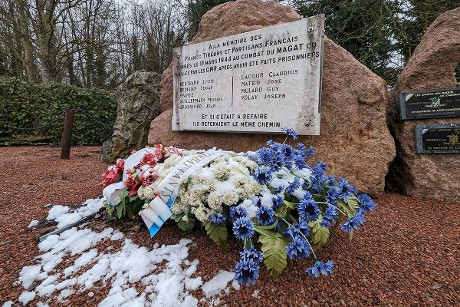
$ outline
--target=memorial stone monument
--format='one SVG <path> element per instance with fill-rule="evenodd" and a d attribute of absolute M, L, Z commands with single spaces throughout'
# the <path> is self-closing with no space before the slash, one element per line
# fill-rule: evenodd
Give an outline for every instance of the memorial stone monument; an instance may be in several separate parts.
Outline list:
<path fill-rule="evenodd" d="M 403 70 L 390 94 L 389 124 L 394 134 L 397 146 L 397 158 L 391 166 L 387 181 L 387 186 L 392 189 L 408 195 L 450 202 L 460 202 L 460 173 L 457 169 L 460 162 L 460 155 L 458 151 L 458 140 L 460 120 L 458 104 L 460 101 L 458 96 L 459 90 L 456 86 L 455 70 L 460 61 L 460 7 L 440 15 L 428 29 Z M 406 98 L 408 92 L 415 100 L 414 106 L 407 107 Z"/>
<path fill-rule="evenodd" d="M 215 147 L 236 151 L 254 150 L 265 145 L 268 138 L 283 142 L 285 136 L 279 134 L 283 125 L 297 129 L 301 135 L 299 141 L 317 148 L 317 154 L 311 159 L 325 161 L 335 169 L 335 175 L 346 177 L 361 190 L 376 196 L 382 193 L 389 164 L 395 156 L 395 146 L 386 124 L 386 114 L 388 94 L 386 82 L 361 64 L 349 53 L 323 35 L 321 28 L 321 17 L 303 19 L 290 7 L 271 1 L 238 0 L 215 7 L 203 16 L 199 31 L 188 46 L 177 49 L 170 66 L 163 74 L 161 84 L 161 99 L 162 113 L 150 124 L 149 145 L 160 143 L 186 148 L 202 149 Z"/>
<path fill-rule="evenodd" d="M 114 125 L 114 131 L 111 139 L 104 143 L 101 152 L 101 160 L 110 163 L 115 162 L 117 158 L 125 158 L 130 155 L 130 150 L 146 147 L 148 135 L 150 121 L 160 113 L 159 88 L 160 78 L 159 73 L 143 71 L 137 71 L 128 77 L 123 84 L 119 86 L 118 91 L 120 94 L 118 99 L 117 114 Z"/>

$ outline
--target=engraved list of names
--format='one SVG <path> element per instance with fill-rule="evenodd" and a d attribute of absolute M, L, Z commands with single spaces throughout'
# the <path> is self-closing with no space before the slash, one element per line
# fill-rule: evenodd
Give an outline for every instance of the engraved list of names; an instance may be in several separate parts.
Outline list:
<path fill-rule="evenodd" d="M 324 24 L 324 15 L 319 15 L 297 21 L 196 44 L 181 47 L 174 50 L 173 71 L 174 103 L 172 129 L 176 131 L 206 131 L 278 133 L 284 127 L 294 128 L 301 135 L 320 135 L 320 106 Z"/>

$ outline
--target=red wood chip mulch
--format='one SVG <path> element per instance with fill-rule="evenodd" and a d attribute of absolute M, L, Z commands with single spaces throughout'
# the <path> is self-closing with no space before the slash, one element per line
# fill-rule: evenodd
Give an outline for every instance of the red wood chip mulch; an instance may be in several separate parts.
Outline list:
<path fill-rule="evenodd" d="M 460 205 L 408 197 L 392 193 L 387 193 L 375 200 L 377 209 L 367 215 L 368 221 L 357 231 L 351 243 L 343 232 L 339 231 L 318 254 L 322 260 L 332 259 L 335 263 L 335 272 L 329 277 L 311 278 L 304 272 L 312 261 L 289 264 L 287 269 L 278 279 L 271 279 L 263 267 L 258 281 L 251 287 L 243 287 L 240 291 L 233 290 L 220 298 L 220 305 L 235 306 L 303 305 L 338 306 L 342 305 L 359 306 L 367 305 L 404 306 L 454 306 L 460 304 L 460 220 L 458 216 Z M 98 197 L 102 194 L 98 184 L 107 165 L 99 161 L 99 147 L 73 147 L 69 160 L 60 160 L 60 148 L 48 146 L 2 147 L 0 153 L 0 303 L 12 301 L 19 306 L 18 297 L 24 290 L 21 285 L 15 285 L 22 267 L 34 264 L 34 257 L 39 255 L 37 237 L 47 229 L 28 230 L 27 226 L 32 221 L 46 218 L 49 208 L 44 205 L 51 204 L 77 206 L 87 199 Z M 238 259 L 238 244 L 230 242 L 233 249 L 226 253 L 222 251 L 200 231 L 190 234 L 183 233 L 172 223 L 168 223 L 155 238 L 150 239 L 144 226 L 139 227 L 115 226 L 138 244 L 151 248 L 155 242 L 162 244 L 175 244 L 182 238 L 190 238 L 196 243 L 190 247 L 189 260 L 199 259 L 198 275 L 207 281 L 221 269 L 231 270 Z M 102 300 L 108 291 L 102 287 L 91 298 L 85 293 L 76 294 L 68 298 L 64 304 L 93 306 Z M 51 298 L 50 306 L 62 306 L 63 302 Z M 203 293 L 199 290 L 192 293 L 198 299 L 203 298 Z M 91 222 L 96 227 L 102 220 Z M 29 303 L 34 306 L 36 301 Z"/>

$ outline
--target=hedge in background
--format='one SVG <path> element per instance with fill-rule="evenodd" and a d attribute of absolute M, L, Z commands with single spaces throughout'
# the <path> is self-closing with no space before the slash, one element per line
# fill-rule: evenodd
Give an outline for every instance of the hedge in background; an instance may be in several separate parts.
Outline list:
<path fill-rule="evenodd" d="M 72 136 L 72 143 L 80 145 L 100 145 L 112 136 L 114 120 L 116 116 L 117 104 L 116 93 L 94 88 L 90 89 L 55 83 L 32 84 L 11 78 L 0 78 L 0 139 L 4 141 L 18 135 L 39 135 L 49 138 L 53 144 L 59 144 L 62 137 L 65 110 L 70 109 L 75 110 L 75 119 Z"/>

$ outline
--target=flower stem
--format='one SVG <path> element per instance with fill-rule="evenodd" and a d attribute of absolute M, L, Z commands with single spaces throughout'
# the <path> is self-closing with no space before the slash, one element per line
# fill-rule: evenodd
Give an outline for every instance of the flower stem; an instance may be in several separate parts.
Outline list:
<path fill-rule="evenodd" d="M 340 209 L 338 207 L 331 204 L 327 202 L 317 202 L 317 204 L 325 204 L 332 207 L 335 207 L 336 209 L 337 210 L 345 216 L 347 215 Z"/>
<path fill-rule="evenodd" d="M 281 216 L 281 218 L 289 227 L 293 229 L 297 232 L 305 239 L 309 246 L 310 250 L 311 250 L 313 255 L 315 259 L 318 259 L 308 239 L 302 232 L 296 229 L 293 225 L 283 218 Z"/>

